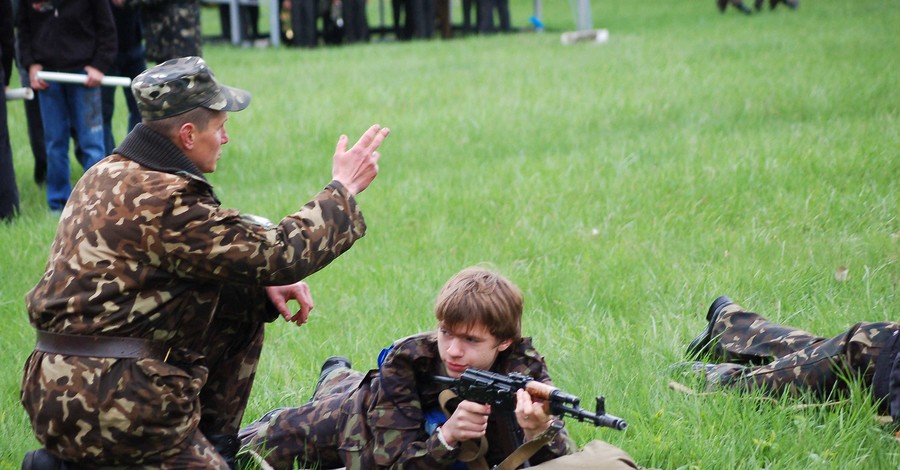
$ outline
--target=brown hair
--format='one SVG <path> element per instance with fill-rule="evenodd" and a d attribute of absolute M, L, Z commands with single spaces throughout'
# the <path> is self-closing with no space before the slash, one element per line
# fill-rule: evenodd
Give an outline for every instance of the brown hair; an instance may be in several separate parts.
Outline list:
<path fill-rule="evenodd" d="M 517 286 L 503 276 L 486 268 L 476 266 L 464 269 L 447 281 L 436 299 L 435 308 L 435 318 L 449 329 L 463 328 L 467 329 L 481 323 L 499 341 L 519 339 L 521 334 L 521 319 L 523 308 L 523 296 Z"/>

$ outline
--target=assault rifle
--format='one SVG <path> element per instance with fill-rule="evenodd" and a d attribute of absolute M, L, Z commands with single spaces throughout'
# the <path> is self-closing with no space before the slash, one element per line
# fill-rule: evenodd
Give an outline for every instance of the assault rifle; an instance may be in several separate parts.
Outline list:
<path fill-rule="evenodd" d="M 571 417 L 583 422 L 589 422 L 597 426 L 607 427 L 621 431 L 627 429 L 627 423 L 621 418 L 605 414 L 605 397 L 596 396 L 596 411 L 592 413 L 580 407 L 580 398 L 562 391 L 552 386 L 537 381 L 526 375 L 515 373 L 504 375 L 478 369 L 468 368 L 459 379 L 441 376 L 433 376 L 434 380 L 440 383 L 450 384 L 452 390 L 459 398 L 483 404 L 489 404 L 503 410 L 514 410 L 516 405 L 516 391 L 523 388 L 534 398 L 543 401 L 545 411 L 552 415 Z"/>

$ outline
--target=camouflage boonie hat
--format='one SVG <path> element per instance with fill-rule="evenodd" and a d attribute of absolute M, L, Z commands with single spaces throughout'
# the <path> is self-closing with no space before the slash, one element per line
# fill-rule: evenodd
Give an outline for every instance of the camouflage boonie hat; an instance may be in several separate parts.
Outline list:
<path fill-rule="evenodd" d="M 166 61 L 141 73 L 132 81 L 131 90 L 137 102 L 142 118 L 149 120 L 158 120 L 178 115 L 199 107 L 217 111 L 239 111 L 244 109 L 250 104 L 251 96 L 249 92 L 223 85 L 216 80 L 213 73 L 202 58 L 191 56 Z"/>

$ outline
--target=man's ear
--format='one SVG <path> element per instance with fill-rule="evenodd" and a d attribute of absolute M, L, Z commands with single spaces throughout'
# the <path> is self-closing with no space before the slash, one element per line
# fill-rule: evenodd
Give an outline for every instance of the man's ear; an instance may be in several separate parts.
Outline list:
<path fill-rule="evenodd" d="M 509 348 L 513 341 L 512 339 L 508 339 L 501 342 L 498 347 L 498 350 L 502 352 Z"/>
<path fill-rule="evenodd" d="M 179 140 L 181 143 L 183 149 L 189 150 L 193 149 L 195 142 L 195 134 L 196 126 L 192 123 L 189 122 L 184 124 L 179 128 L 178 133 Z"/>

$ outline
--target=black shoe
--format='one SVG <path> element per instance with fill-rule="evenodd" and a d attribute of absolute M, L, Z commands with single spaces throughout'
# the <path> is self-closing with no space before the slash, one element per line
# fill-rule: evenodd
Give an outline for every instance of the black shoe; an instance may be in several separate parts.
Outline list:
<path fill-rule="evenodd" d="M 712 330 L 715 323 L 726 306 L 734 304 L 732 300 L 725 296 L 721 296 L 714 300 L 709 309 L 706 317 L 708 324 L 703 332 L 702 332 L 690 343 L 686 353 L 688 357 L 695 358 L 699 356 L 708 354 L 712 344 Z"/>
<path fill-rule="evenodd" d="M 348 358 L 340 356 L 331 356 L 324 361 L 320 372 L 320 376 L 310 400 L 311 401 L 315 398 L 322 384 L 328 375 L 333 371 L 339 368 L 351 368 L 351 363 Z"/>
<path fill-rule="evenodd" d="M 783 3 L 793 10 L 797 9 L 799 5 L 799 1 L 797 0 L 783 0 Z"/>
<path fill-rule="evenodd" d="M 764 0 L 755 0 L 754 6 L 755 10 L 760 11 L 761 11 L 763 6 Z"/>
<path fill-rule="evenodd" d="M 54 456 L 42 448 L 37 450 L 27 452 L 22 463 L 22 470 L 69 470 L 75 467 L 66 464 L 66 462 Z"/>
<path fill-rule="evenodd" d="M 719 11 L 724 13 L 725 10 L 728 3 L 728 0 L 716 0 L 716 5 Z"/>

